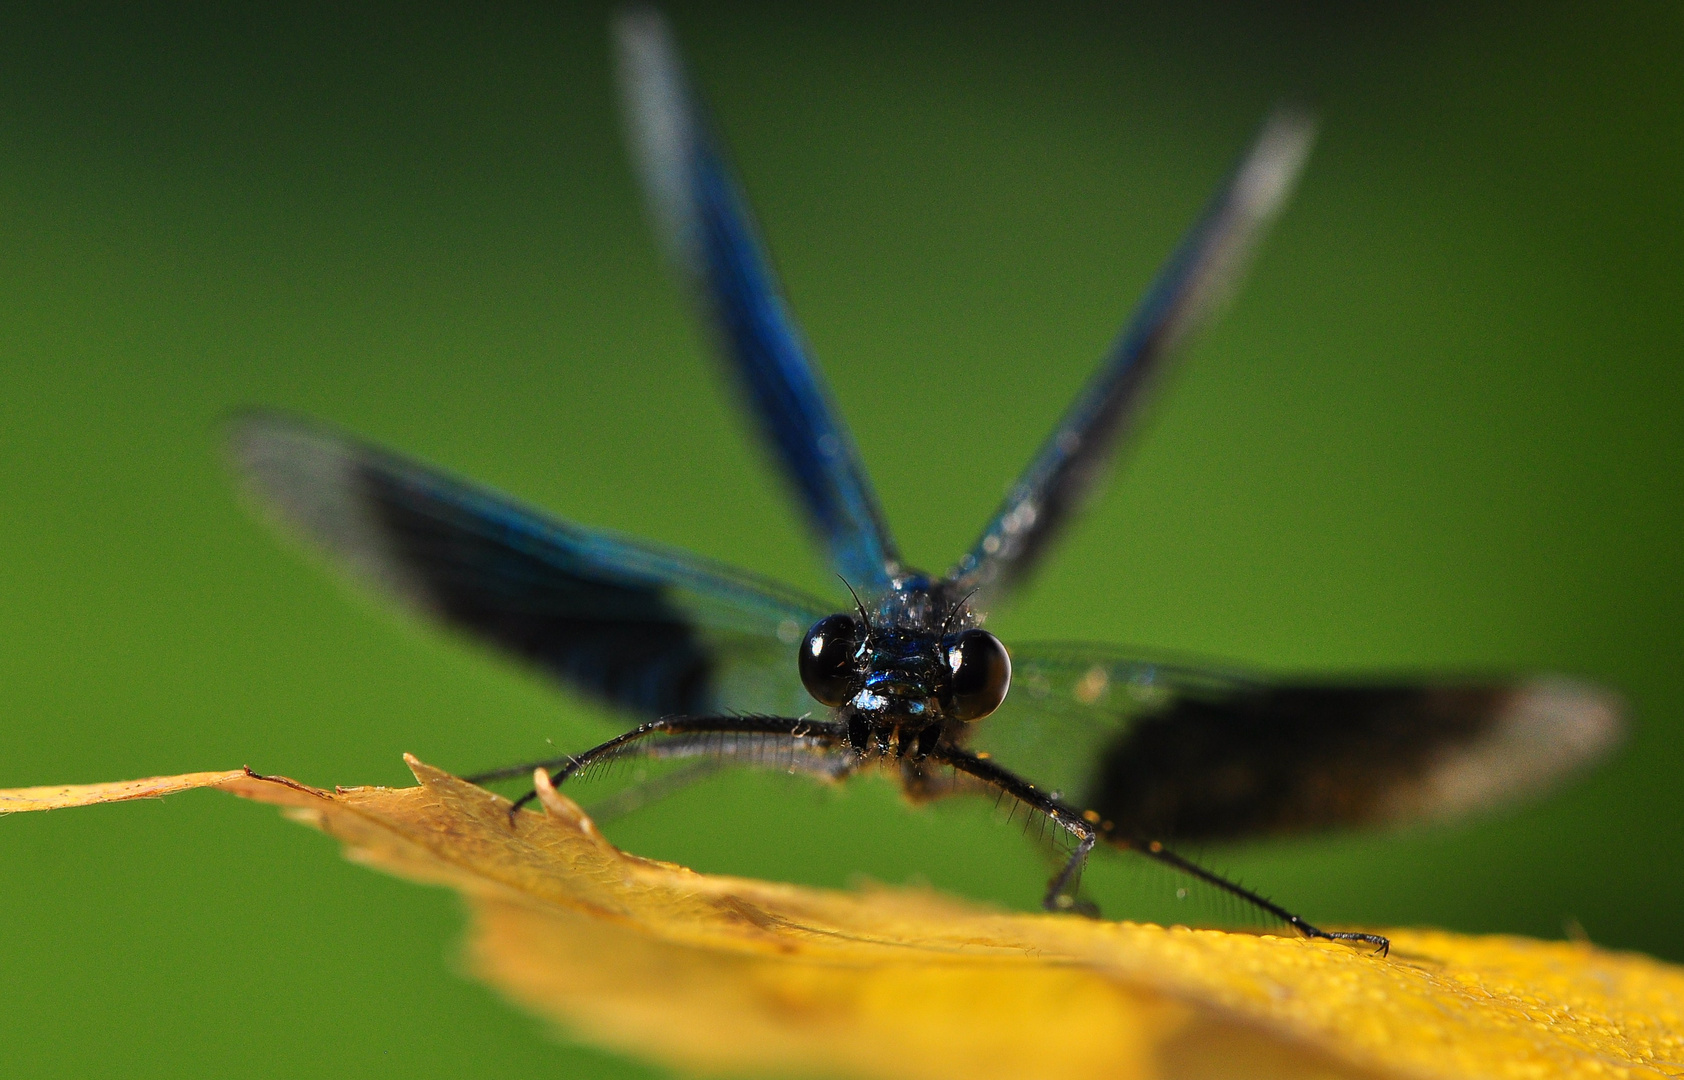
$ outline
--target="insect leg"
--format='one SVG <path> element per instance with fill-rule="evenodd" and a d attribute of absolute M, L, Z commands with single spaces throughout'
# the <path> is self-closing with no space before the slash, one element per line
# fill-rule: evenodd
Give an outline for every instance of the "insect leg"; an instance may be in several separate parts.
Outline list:
<path fill-rule="evenodd" d="M 585 807 L 587 815 L 599 826 L 632 813 L 722 771 L 725 763 L 718 758 L 703 758 L 691 762 L 677 770 L 641 781 Z"/>
<path fill-rule="evenodd" d="M 588 816 L 599 825 L 628 815 L 721 771 L 725 763 L 717 757 L 696 760 L 677 770 L 635 783 L 584 808 Z M 540 767 L 549 771 L 560 767 L 571 759 L 565 758 L 510 766 L 467 777 L 468 782 L 480 784 L 517 777 L 528 778 Z"/>
<path fill-rule="evenodd" d="M 1077 845 L 1063 866 L 1050 881 L 1042 905 L 1049 911 L 1078 911 L 1084 914 L 1097 915 L 1097 910 L 1077 899 L 1081 871 L 1089 854 L 1099 839 L 1098 829 L 1078 812 L 1049 793 L 1041 791 L 1024 779 L 984 758 L 952 745 L 939 745 L 925 760 L 946 764 L 982 783 L 1018 800 L 1030 809 L 1043 815 L 1071 835 Z"/>
<path fill-rule="evenodd" d="M 1050 883 L 1042 905 L 1049 910 L 1075 910 L 1096 916 L 1098 911 L 1076 899 L 1081 869 L 1100 836 L 1100 829 L 1075 809 L 1011 772 L 958 747 L 941 745 L 927 759 L 942 762 L 1013 798 L 1059 825 L 1077 839 L 1077 847 L 1067 862 Z M 1256 893 L 1226 879 L 1172 852 L 1160 842 L 1130 842 L 1115 834 L 1107 833 L 1106 840 L 1144 855 L 1232 895 L 1287 923 L 1306 937 L 1373 946 L 1383 956 L 1389 951 L 1389 940 L 1380 935 L 1356 932 L 1326 931 Z"/>
<path fill-rule="evenodd" d="M 536 769 L 541 768 L 552 771 L 563 766 L 573 758 L 569 755 L 561 757 L 522 763 L 484 771 L 463 777 L 467 782 L 478 785 L 520 777 L 530 777 Z"/>
<path fill-rule="evenodd" d="M 584 807 L 588 816 L 599 825 L 638 811 L 695 783 L 717 774 L 733 763 L 733 755 L 700 745 L 705 735 L 692 735 L 689 739 L 675 738 L 650 751 L 651 757 L 673 757 L 692 756 L 704 752 L 710 756 L 697 757 L 677 770 L 642 781 Z M 736 758 L 750 757 L 748 764 L 795 773 L 802 772 L 827 780 L 840 780 L 854 770 L 852 755 L 835 748 L 818 745 L 810 737 L 757 736 L 747 755 L 739 753 Z M 766 744 L 773 739 L 782 742 L 781 746 Z M 526 776 L 534 769 L 536 765 L 527 767 Z"/>
<path fill-rule="evenodd" d="M 1326 931 L 1243 886 L 1228 880 L 1171 851 L 1160 842 L 1129 842 L 1110 836 L 1115 842 L 1226 892 L 1285 922 L 1308 938 L 1371 945 L 1383 956 L 1389 954 L 1389 939 L 1380 935 L 1356 932 Z"/>
<path fill-rule="evenodd" d="M 474 781 L 506 778 L 543 768 L 551 772 L 551 782 L 557 786 L 580 771 L 624 755 L 641 755 L 657 757 L 694 757 L 739 758 L 758 764 L 756 756 L 768 740 L 786 744 L 790 751 L 786 765 L 838 777 L 848 772 L 851 763 L 836 752 L 845 742 L 845 731 L 839 725 L 802 718 L 758 716 L 716 716 L 712 717 L 668 717 L 646 723 L 579 754 L 481 774 Z M 511 816 L 536 796 L 530 791 L 511 804 Z M 734 738 L 727 745 L 726 736 L 749 736 L 747 740 Z"/>

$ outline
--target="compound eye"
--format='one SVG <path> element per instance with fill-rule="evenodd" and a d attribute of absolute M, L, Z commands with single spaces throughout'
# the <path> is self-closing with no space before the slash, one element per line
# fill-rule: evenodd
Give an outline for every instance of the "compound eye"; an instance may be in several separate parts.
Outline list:
<path fill-rule="evenodd" d="M 808 631 L 800 647 L 798 668 L 803 685 L 811 696 L 827 706 L 839 707 L 854 695 L 858 678 L 857 656 L 865 630 L 853 616 L 838 614 L 824 617 Z"/>
<path fill-rule="evenodd" d="M 949 712 L 960 721 L 978 721 L 995 711 L 1003 701 L 1009 688 L 1011 676 L 1011 662 L 1005 647 L 994 635 L 979 629 L 971 629 L 949 638 L 946 643 L 945 654 L 950 673 Z"/>

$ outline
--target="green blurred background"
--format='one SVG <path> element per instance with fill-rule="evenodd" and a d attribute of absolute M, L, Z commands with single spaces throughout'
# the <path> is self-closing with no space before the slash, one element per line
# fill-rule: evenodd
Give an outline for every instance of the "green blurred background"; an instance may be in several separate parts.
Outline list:
<path fill-rule="evenodd" d="M 1325 127 L 1302 188 L 1230 315 L 1182 364 L 1116 479 L 1022 603 L 991 623 L 1004 636 L 1138 643 L 1290 669 L 1549 669 L 1588 675 L 1628 696 L 1634 732 L 1618 760 L 1548 800 L 1460 825 L 1222 852 L 1221 864 L 1319 920 L 1559 935 L 1573 918 L 1598 942 L 1684 960 L 1679 846 L 1684 796 L 1683 346 L 1684 17 L 1677 8 L 1186 5 L 1059 5 L 1024 11 L 682 7 L 673 14 L 907 555 L 939 570 L 968 542 L 1267 107 L 1283 95 L 1316 101 Z M 219 461 L 219 424 L 236 407 L 261 402 L 321 416 L 574 518 L 683 546 L 825 593 L 829 578 L 744 429 L 647 234 L 614 113 L 603 8 L 270 7 L 265 11 L 16 4 L 0 11 L 0 786 L 111 779 L 248 764 L 318 784 L 404 783 L 401 751 L 464 772 L 594 742 L 609 721 L 521 672 L 359 601 L 245 515 Z M 342 863 L 331 842 L 257 806 L 207 794 L 0 821 L 0 1066 L 7 1075 L 643 1076 L 649 1067 L 568 1045 L 458 973 L 456 900 Z M 674 799 L 610 830 L 627 848 L 708 869 L 821 884 L 912 881 L 1026 909 L 1039 897 L 1045 865 L 1012 831 L 965 806 L 910 810 L 877 781 L 827 793 L 780 778 L 732 777 Z M 1116 859 L 1088 877 L 1102 903 L 1125 887 Z"/>

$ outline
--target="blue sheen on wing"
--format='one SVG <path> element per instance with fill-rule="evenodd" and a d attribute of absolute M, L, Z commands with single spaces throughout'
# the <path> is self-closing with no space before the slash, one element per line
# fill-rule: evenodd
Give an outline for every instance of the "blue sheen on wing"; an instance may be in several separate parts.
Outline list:
<path fill-rule="evenodd" d="M 999 601 L 1032 570 L 1092 488 L 1144 399 L 1144 392 L 1165 360 L 1220 308 L 1245 266 L 1249 255 L 1288 197 L 1313 141 L 1314 122 L 1302 113 L 1282 109 L 1267 121 L 1246 155 L 1158 275 L 1108 355 L 1014 485 L 980 538 L 948 575 L 962 588 L 979 590 L 984 607 Z"/>
<path fill-rule="evenodd" d="M 558 521 L 488 491 L 313 425 L 268 414 L 242 420 L 232 439 L 234 455 L 255 496 L 283 522 L 347 566 L 354 574 L 451 627 L 462 630 L 544 670 L 562 683 L 634 715 L 776 711 L 796 716 L 812 708 L 795 672 L 795 651 L 801 634 L 825 606 L 787 589 L 683 553 Z"/>
<path fill-rule="evenodd" d="M 724 356 L 767 441 L 802 500 L 812 525 L 828 548 L 833 568 L 854 586 L 874 592 L 885 588 L 899 568 L 898 558 L 854 442 L 836 410 L 798 332 L 758 238 L 750 214 L 689 88 L 668 28 L 658 14 L 642 11 L 623 16 L 616 24 L 622 89 L 632 145 L 661 236 L 715 330 Z"/>

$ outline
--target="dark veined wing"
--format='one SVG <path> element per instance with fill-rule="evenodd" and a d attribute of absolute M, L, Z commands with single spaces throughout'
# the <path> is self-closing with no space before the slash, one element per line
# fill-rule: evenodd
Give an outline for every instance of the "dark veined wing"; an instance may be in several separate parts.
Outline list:
<path fill-rule="evenodd" d="M 1396 679 L 1272 681 L 1236 672 L 1140 660 L 1102 646 L 1026 645 L 1013 650 L 1013 686 L 1002 708 L 978 724 L 971 744 L 1038 785 L 1061 790 L 1067 800 L 1112 822 L 1122 838 L 1213 842 L 1450 816 L 1538 788 L 1600 757 L 1616 743 L 1622 727 L 1618 700 L 1598 688 L 1562 678 L 1417 682 Z"/>
<path fill-rule="evenodd" d="M 687 79 L 670 30 L 659 14 L 642 8 L 619 16 L 615 24 L 620 82 L 630 140 L 660 237 L 715 331 L 720 350 L 768 442 L 802 500 L 813 528 L 828 548 L 833 568 L 860 591 L 880 592 L 898 569 L 898 557 L 854 442 L 811 360 L 759 241 L 751 215 Z"/>
<path fill-rule="evenodd" d="M 1028 575 L 1090 492 L 1136 414 L 1155 375 L 1185 341 L 1216 314 L 1242 274 L 1252 250 L 1283 207 L 1313 143 L 1314 123 L 1305 113 L 1282 109 L 1268 119 L 1247 152 L 1151 285 L 1109 353 L 1019 478 L 973 547 L 949 573 L 961 591 L 979 590 L 981 607 L 992 608 Z"/>
<path fill-rule="evenodd" d="M 258 414 L 239 420 L 230 437 L 232 455 L 249 489 L 279 523 L 330 554 L 354 576 L 438 621 L 496 646 L 590 696 L 642 717 L 739 711 L 801 715 L 815 707 L 802 688 L 796 670 L 796 648 L 807 626 L 829 610 L 823 603 L 687 554 L 549 518 L 503 497 L 316 425 L 281 416 Z"/>

